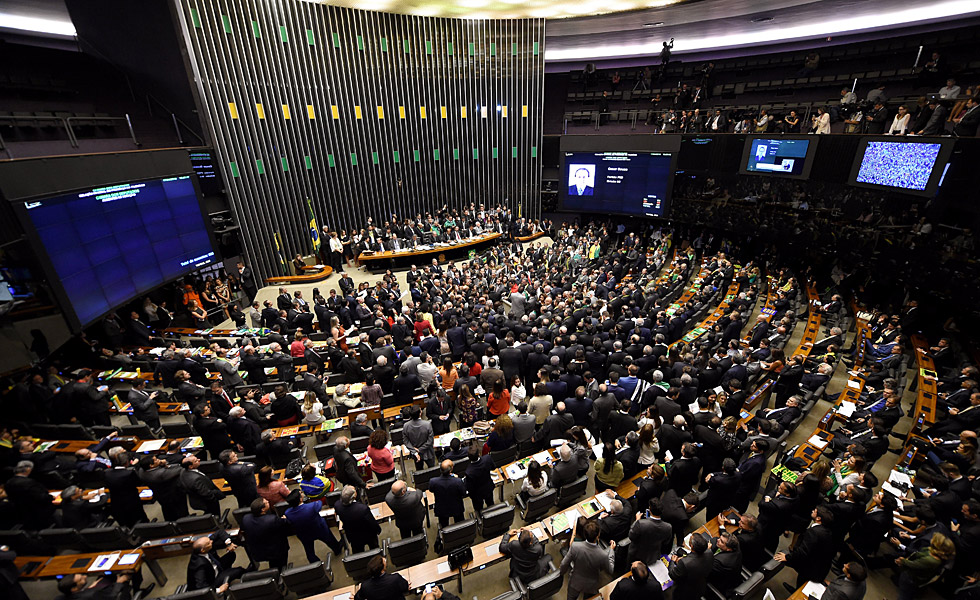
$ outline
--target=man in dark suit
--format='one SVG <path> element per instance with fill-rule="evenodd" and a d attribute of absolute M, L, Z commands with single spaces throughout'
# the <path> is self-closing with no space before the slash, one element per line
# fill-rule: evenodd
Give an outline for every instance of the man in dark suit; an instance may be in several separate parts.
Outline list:
<path fill-rule="evenodd" d="M 898 506 L 897 500 L 891 494 L 880 492 L 873 496 L 871 509 L 859 517 L 853 527 L 847 540 L 861 555 L 870 556 L 877 552 L 881 543 L 893 528 L 893 515 Z"/>
<path fill-rule="evenodd" d="M 722 463 L 722 471 L 710 473 L 704 478 L 708 486 L 705 520 L 710 520 L 729 507 L 740 485 L 741 475 L 737 472 L 735 461 L 730 458 L 725 458 Z"/>
<path fill-rule="evenodd" d="M 651 498 L 645 508 L 638 506 L 637 511 L 644 514 L 631 525 L 628 536 L 630 541 L 627 557 L 629 561 L 637 560 L 650 565 L 663 554 L 670 549 L 673 537 L 673 529 L 670 523 L 662 520 L 663 506 L 659 497 Z"/>
<path fill-rule="evenodd" d="M 132 457 L 129 453 L 123 452 L 115 456 L 113 468 L 104 471 L 105 484 L 112 501 L 109 505 L 109 513 L 118 522 L 127 527 L 132 527 L 135 523 L 148 520 L 139 495 L 139 487 L 143 485 L 135 470 L 131 467 Z"/>
<path fill-rule="evenodd" d="M 241 406 L 237 406 L 229 411 L 227 426 L 227 432 L 233 441 L 241 447 L 246 455 L 254 455 L 261 441 L 262 428 L 250 419 L 246 417 L 246 410 Z M 219 456 L 223 452 L 219 451 Z"/>
<path fill-rule="evenodd" d="M 698 509 L 698 494 L 695 492 L 690 492 L 681 498 L 677 494 L 674 490 L 668 490 L 662 498 L 663 510 L 662 518 L 672 526 L 674 535 L 678 545 L 682 542 L 689 520 Z"/>
<path fill-rule="evenodd" d="M 866 583 L 867 569 L 859 562 L 849 562 L 843 566 L 843 574 L 827 585 L 820 600 L 864 600 L 867 589 Z"/>
<path fill-rule="evenodd" d="M 187 496 L 180 486 L 179 481 L 182 469 L 176 465 L 169 465 L 166 461 L 155 455 L 144 456 L 140 461 L 139 476 L 143 483 L 151 488 L 155 500 L 160 504 L 165 521 L 175 521 L 188 515 Z"/>
<path fill-rule="evenodd" d="M 527 527 L 519 530 L 510 530 L 506 535 L 502 536 L 498 549 L 501 554 L 510 557 L 510 570 L 509 577 L 518 579 L 525 585 L 546 574 L 549 569 L 547 562 L 551 559 L 543 545 Z"/>
<path fill-rule="evenodd" d="M 147 425 L 154 431 L 158 431 L 161 427 L 158 408 L 156 401 L 159 391 L 154 391 L 150 393 L 145 391 L 147 381 L 142 379 L 137 379 L 134 383 L 133 387 L 128 391 L 126 399 L 133 409 L 134 416 Z"/>
<path fill-rule="evenodd" d="M 341 492 L 341 498 L 337 500 L 334 506 L 337 515 L 341 522 L 352 553 L 362 552 L 369 548 L 373 549 L 379 547 L 379 540 L 378 536 L 381 532 L 381 528 L 375 519 L 370 509 L 366 504 L 357 501 L 358 490 L 350 485 L 346 485 Z"/>
<path fill-rule="evenodd" d="M 660 582 L 650 574 L 647 565 L 640 561 L 634 561 L 631 566 L 630 575 L 619 580 L 608 599 L 611 600 L 662 600 L 664 596 Z"/>
<path fill-rule="evenodd" d="M 366 485 L 357 468 L 357 462 L 348 449 L 349 438 L 345 437 L 341 437 L 337 439 L 334 452 L 335 464 L 337 471 L 336 480 L 344 486 L 352 486 L 359 490 L 366 489 Z"/>
<path fill-rule="evenodd" d="M 678 496 L 683 496 L 698 484 L 701 467 L 701 461 L 696 455 L 697 448 L 691 443 L 684 443 L 681 448 L 680 456 L 668 463 L 667 468 L 669 487 L 676 492 Z"/>
<path fill-rule="evenodd" d="M 269 380 L 265 373 L 265 367 L 270 366 L 268 362 L 257 354 L 256 349 L 252 346 L 246 346 L 242 351 L 243 354 L 241 364 L 242 368 L 246 371 L 249 384 L 254 385 L 260 385 L 265 383 Z"/>
<path fill-rule="evenodd" d="M 740 476 L 740 484 L 732 504 L 739 513 L 745 512 L 748 506 L 754 499 L 758 492 L 762 477 L 766 469 L 766 458 L 769 448 L 769 443 L 764 440 L 755 440 L 750 445 L 748 456 L 743 459 L 737 470 Z"/>
<path fill-rule="evenodd" d="M 227 427 L 224 422 L 212 415 L 212 411 L 210 405 L 200 405 L 194 411 L 195 415 L 193 426 L 202 439 L 202 443 L 212 459 L 216 459 L 223 450 L 231 448 L 232 444 L 227 432 Z"/>
<path fill-rule="evenodd" d="M 617 495 L 613 490 L 606 490 L 605 494 L 612 499 L 608 513 L 600 518 L 599 522 L 600 528 L 600 539 L 606 542 L 613 541 L 617 542 L 627 538 L 634 522 L 635 512 L 632 507 L 630 501 Z"/>
<path fill-rule="evenodd" d="M 568 190 L 568 196 L 593 196 L 594 188 L 588 184 L 591 178 L 592 173 L 588 168 L 580 167 L 573 174 Z"/>
<path fill-rule="evenodd" d="M 307 370 L 302 377 L 302 389 L 313 392 L 324 408 L 329 407 L 329 398 L 326 393 L 323 381 L 319 374 L 320 366 L 315 362 L 309 362 L 307 365 Z"/>
<path fill-rule="evenodd" d="M 231 489 L 232 493 L 235 497 L 240 508 L 248 506 L 258 497 L 255 476 L 255 465 L 247 462 L 240 462 L 237 452 L 231 449 L 220 452 L 218 459 L 221 464 L 221 474 Z"/>
<path fill-rule="evenodd" d="M 474 443 L 469 450 L 470 463 L 467 467 L 465 474 L 465 483 L 467 492 L 477 513 L 482 513 L 484 505 L 488 507 L 493 505 L 493 493 L 495 489 L 491 474 L 495 467 L 494 461 L 489 454 L 481 455 L 481 448 Z"/>
<path fill-rule="evenodd" d="M 54 510 L 52 498 L 45 486 L 30 476 L 35 466 L 31 461 L 21 460 L 14 466 L 14 474 L 5 484 L 6 495 L 15 508 L 17 513 L 24 528 L 33 531 L 43 529 L 52 525 Z"/>
<path fill-rule="evenodd" d="M 706 591 L 708 577 L 713 568 L 714 556 L 710 550 L 707 540 L 702 535 L 694 535 L 691 539 L 691 553 L 679 559 L 675 554 L 669 555 L 670 565 L 668 571 L 669 575 L 674 582 L 672 600 L 699 600 Z"/>
<path fill-rule="evenodd" d="M 691 433 L 685 430 L 687 422 L 682 415 L 677 415 L 670 424 L 664 423 L 657 435 L 660 449 L 659 456 L 665 456 L 668 450 L 674 458 L 681 456 L 681 449 L 684 443 L 690 443 L 693 439 Z"/>
<path fill-rule="evenodd" d="M 790 553 L 776 552 L 774 559 L 785 563 L 796 571 L 798 575 L 794 591 L 803 586 L 807 581 L 823 582 L 829 572 L 832 560 L 836 553 L 833 542 L 833 534 L 831 530 L 833 515 L 829 508 L 822 506 L 817 506 L 811 515 L 816 524 L 806 529 L 800 537 L 794 549 Z"/>
<path fill-rule="evenodd" d="M 882 135 L 888 125 L 888 111 L 884 106 L 881 100 L 877 100 L 873 107 L 865 118 L 865 132 L 869 135 Z"/>
<path fill-rule="evenodd" d="M 292 307 L 292 297 L 285 288 L 279 287 L 279 294 L 276 300 L 278 309 L 289 311 Z"/>
<path fill-rule="evenodd" d="M 800 396 L 793 396 L 787 399 L 786 406 L 781 408 L 767 409 L 761 409 L 755 414 L 758 418 L 775 421 L 781 426 L 783 430 L 788 430 L 791 423 L 795 419 L 801 414 L 800 405 Z"/>
<path fill-rule="evenodd" d="M 239 280 L 241 283 L 243 289 L 250 300 L 254 298 L 257 292 L 257 288 L 253 273 L 250 268 L 246 267 L 242 262 L 237 262 L 237 268 L 239 275 Z"/>
<path fill-rule="evenodd" d="M 758 506 L 759 513 L 758 520 L 764 541 L 765 548 L 771 551 L 775 551 L 780 537 L 790 526 L 792 518 L 795 512 L 798 500 L 796 486 L 788 482 L 781 482 L 777 487 L 775 494 L 771 496 L 765 496 Z"/>
<path fill-rule="evenodd" d="M 220 502 L 225 496 L 214 484 L 211 478 L 197 470 L 201 462 L 196 455 L 188 455 L 183 460 L 181 465 L 183 469 L 178 478 L 181 486 L 187 494 L 190 505 L 196 510 L 201 510 L 206 514 L 221 515 Z"/>
<path fill-rule="evenodd" d="M 765 551 L 764 539 L 756 517 L 746 514 L 739 516 L 738 523 L 739 527 L 734 534 L 738 541 L 742 556 L 744 566 L 751 571 L 758 570 L 770 557 Z"/>
<path fill-rule="evenodd" d="M 955 137 L 976 137 L 978 132 L 978 126 L 980 126 L 980 100 L 975 96 L 968 98 L 964 112 L 958 117 L 954 119 L 955 125 L 953 131 Z"/>
<path fill-rule="evenodd" d="M 263 498 L 258 498 L 250 504 L 250 514 L 244 516 L 241 524 L 245 537 L 245 547 L 252 563 L 267 561 L 270 567 L 281 569 L 285 567 L 288 560 L 290 527 L 286 520 L 277 516 L 271 509 L 269 502 Z"/>
<path fill-rule="evenodd" d="M 435 514 L 439 520 L 440 527 L 444 528 L 450 524 L 450 518 L 455 522 L 462 521 L 465 509 L 463 500 L 466 495 L 466 486 L 462 480 L 453 474 L 453 461 L 444 459 L 440 465 L 440 475 L 431 479 L 429 483 L 429 489 L 435 498 Z"/>
<path fill-rule="evenodd" d="M 392 511 L 395 523 L 403 539 L 424 533 L 424 522 L 426 514 L 426 508 L 423 502 L 424 497 L 421 491 L 409 488 L 404 481 L 399 480 L 393 483 L 390 490 L 385 497 L 385 501 Z"/>
<path fill-rule="evenodd" d="M 574 418 L 566 412 L 565 402 L 558 402 L 556 406 L 556 414 L 549 415 L 542 426 L 531 439 L 536 443 L 550 444 L 553 439 L 562 439 L 566 438 L 568 430 L 574 426 Z"/>
<path fill-rule="evenodd" d="M 712 545 L 712 550 L 714 554 L 714 560 L 711 572 L 708 577 L 708 582 L 715 586 L 727 597 L 734 588 L 742 582 L 741 573 L 743 558 L 738 539 L 733 533 L 722 531 Z"/>
<path fill-rule="evenodd" d="M 371 575 L 370 579 L 362 583 L 357 591 L 353 596 L 354 600 L 385 600 L 399 598 L 404 598 L 409 589 L 409 582 L 401 575 L 397 573 L 386 573 L 386 559 L 380 555 L 372 557 L 368 563 L 368 570 Z M 440 597 L 442 593 L 440 588 Z"/>
<path fill-rule="evenodd" d="M 235 551 L 237 547 L 223 531 L 195 539 L 192 545 L 192 554 L 187 567 L 187 590 L 191 591 L 210 588 L 221 594 L 226 592 L 230 582 L 239 579 L 245 572 L 245 568 L 233 566 L 236 560 Z M 225 552 L 224 556 L 219 556 L 211 536 L 227 542 L 224 546 Z"/>

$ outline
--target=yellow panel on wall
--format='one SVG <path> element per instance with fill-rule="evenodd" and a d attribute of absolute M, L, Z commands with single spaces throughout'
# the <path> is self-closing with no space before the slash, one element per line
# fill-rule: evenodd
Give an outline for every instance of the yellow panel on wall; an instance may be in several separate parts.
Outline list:
<path fill-rule="evenodd" d="M 508 109 L 507 105 L 503 105 L 501 108 L 502 115 L 503 119 L 507 117 Z"/>
<path fill-rule="evenodd" d="M 307 108 L 308 118 L 312 120 L 316 118 L 315 115 L 315 110 L 313 105 L 307 105 Z"/>
<path fill-rule="evenodd" d="M 336 120 L 340 118 L 340 116 L 339 109 L 337 105 L 331 105 L 331 110 L 332 118 Z"/>
<path fill-rule="evenodd" d="M 282 108 L 283 117 L 285 120 L 289 120 L 291 116 L 289 106 L 283 103 Z"/>
<path fill-rule="evenodd" d="M 235 102 L 229 102 L 228 105 L 230 115 L 232 119 L 238 119 L 239 117 L 237 106 Z"/>
<path fill-rule="evenodd" d="M 420 106 L 420 118 L 422 119 L 426 119 L 426 107 L 424 106 Z"/>
<path fill-rule="evenodd" d="M 259 119 L 265 119 L 264 106 L 260 103 L 256 103 L 256 108 L 257 114 Z"/>
<path fill-rule="evenodd" d="M 355 117 L 358 121 L 362 119 L 362 113 L 361 108 L 359 105 L 355 105 L 354 108 L 355 113 Z"/>
<path fill-rule="evenodd" d="M 528 116 L 528 106 L 526 105 L 522 105 L 522 116 L 523 118 L 527 118 Z"/>
<path fill-rule="evenodd" d="M 461 106 L 461 118 L 463 119 L 467 118 L 467 107 L 465 106 Z"/>
<path fill-rule="evenodd" d="M 379 120 L 384 119 L 384 111 L 383 106 L 377 106 L 377 112 L 378 118 Z"/>
<path fill-rule="evenodd" d="M 441 118 L 446 120 L 447 116 L 447 109 L 445 106 L 441 106 L 440 108 Z"/>
<path fill-rule="evenodd" d="M 405 119 L 406 117 L 406 112 L 404 106 L 399 106 L 398 108 L 399 114 L 399 118 L 401 119 Z"/>

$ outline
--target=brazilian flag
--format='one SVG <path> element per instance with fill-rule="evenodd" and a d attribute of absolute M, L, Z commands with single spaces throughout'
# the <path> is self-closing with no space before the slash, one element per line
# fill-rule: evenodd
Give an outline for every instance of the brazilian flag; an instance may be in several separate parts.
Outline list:
<path fill-rule="evenodd" d="M 276 251 L 279 261 L 281 266 L 285 267 L 286 261 L 282 251 L 279 234 L 278 232 L 274 232 L 274 239 Z"/>
<path fill-rule="evenodd" d="M 318 254 L 321 245 L 321 241 L 314 212 L 313 211 L 310 198 L 306 198 L 306 201 L 308 209 L 309 223 L 309 228 L 313 249 L 313 254 Z"/>

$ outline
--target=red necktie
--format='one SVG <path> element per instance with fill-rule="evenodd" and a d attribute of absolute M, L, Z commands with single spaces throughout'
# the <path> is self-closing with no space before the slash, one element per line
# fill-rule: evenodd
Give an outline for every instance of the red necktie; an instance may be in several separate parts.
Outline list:
<path fill-rule="evenodd" d="M 226 392 L 222 391 L 224 392 L 222 394 L 224 398 L 228 403 L 230 407 L 234 407 L 234 405 L 228 396 Z"/>

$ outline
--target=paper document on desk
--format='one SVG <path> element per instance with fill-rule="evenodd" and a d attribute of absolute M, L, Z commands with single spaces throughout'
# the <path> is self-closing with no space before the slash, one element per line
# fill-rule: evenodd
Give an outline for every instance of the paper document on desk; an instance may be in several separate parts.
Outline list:
<path fill-rule="evenodd" d="M 825 448 L 828 444 L 828 442 L 824 440 L 818 435 L 813 435 L 806 441 L 811 445 L 821 450 Z"/>
<path fill-rule="evenodd" d="M 505 469 L 506 473 L 509 479 L 513 481 L 519 479 L 526 477 L 527 472 L 526 468 L 522 464 L 516 463 L 508 465 Z"/>
<path fill-rule="evenodd" d="M 891 471 L 889 476 L 888 481 L 895 484 L 908 487 L 912 487 L 912 481 L 910 477 L 905 473 L 895 470 Z"/>
<path fill-rule="evenodd" d="M 87 570 L 88 572 L 105 571 L 111 569 L 118 559 L 120 555 L 120 553 L 99 555 Z"/>
<path fill-rule="evenodd" d="M 351 600 L 352 596 L 353 595 L 349 592 L 346 592 L 336 595 L 333 596 L 332 600 Z"/>
<path fill-rule="evenodd" d="M 545 465 L 549 461 L 551 460 L 551 456 L 547 451 L 542 451 L 532 456 L 532 459 L 536 461 L 541 465 Z"/>
<path fill-rule="evenodd" d="M 837 413 L 846 418 L 850 418 L 856 409 L 856 404 L 852 402 L 846 401 L 842 401 Z"/>
<path fill-rule="evenodd" d="M 156 440 L 148 440 L 141 443 L 138 449 L 139 452 L 150 452 L 158 450 L 162 448 L 166 444 L 167 440 L 165 439 L 158 439 Z"/>
<path fill-rule="evenodd" d="M 135 553 L 128 554 L 122 555 L 118 561 L 118 565 L 122 566 L 129 565 L 133 564 L 139 559 L 140 555 Z"/>
<path fill-rule="evenodd" d="M 860 389 L 861 387 L 860 383 L 856 381 L 849 379 L 847 382 L 848 387 L 855 389 Z"/>
<path fill-rule="evenodd" d="M 808 582 L 804 587 L 802 591 L 804 596 L 808 597 L 817 598 L 817 599 L 821 598 L 826 588 L 823 584 L 818 583 L 814 582 Z"/>
<path fill-rule="evenodd" d="M 531 530 L 535 537 L 540 540 L 544 540 L 546 537 L 542 527 L 536 527 Z"/>
<path fill-rule="evenodd" d="M 602 506 L 603 510 L 609 512 L 613 498 L 608 497 L 605 493 L 599 493 L 595 498 Z"/>
<path fill-rule="evenodd" d="M 444 562 L 437 565 L 437 571 L 439 575 L 447 573 L 452 570 L 449 566 L 448 562 Z"/>
<path fill-rule="evenodd" d="M 905 495 L 901 490 L 897 488 L 887 481 L 882 484 L 882 490 L 891 494 L 897 498 L 901 498 Z"/>
<path fill-rule="evenodd" d="M 648 566 L 650 572 L 662 586 L 665 589 L 671 581 L 667 565 L 664 563 L 663 559 L 659 559 L 652 564 Z"/>

